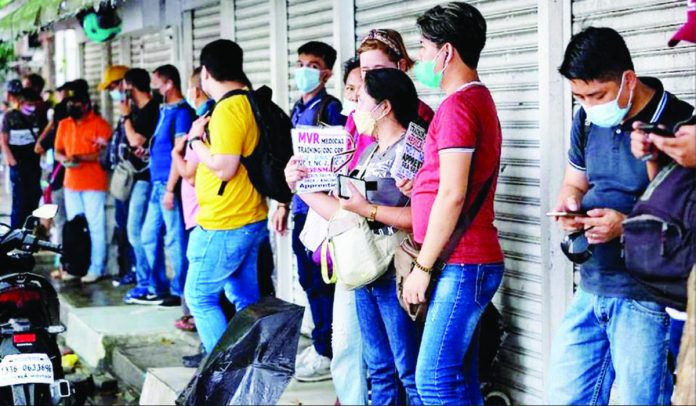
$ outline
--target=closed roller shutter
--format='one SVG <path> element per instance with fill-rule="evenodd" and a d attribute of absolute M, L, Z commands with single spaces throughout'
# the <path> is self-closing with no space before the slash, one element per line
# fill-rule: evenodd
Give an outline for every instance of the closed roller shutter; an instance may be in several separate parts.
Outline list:
<path fill-rule="evenodd" d="M 673 48 L 667 47 L 667 42 L 678 28 L 685 22 L 686 16 L 685 0 L 572 0 L 573 32 L 576 33 L 589 26 L 601 26 L 610 27 L 622 34 L 632 55 L 637 75 L 656 77 L 662 81 L 666 90 L 692 104 L 696 102 L 696 83 L 694 79 L 694 66 L 696 66 L 696 54 L 694 46 L 684 42 Z"/>
<path fill-rule="evenodd" d="M 500 177 L 496 197 L 496 222 L 506 259 L 506 276 L 494 302 L 502 312 L 511 332 L 501 353 L 495 379 L 512 398 L 515 404 L 540 404 L 543 400 L 542 370 L 544 349 L 542 344 L 543 318 L 541 302 L 542 284 L 540 205 L 540 164 L 538 122 L 538 102 L 537 5 L 535 0 L 486 0 L 469 2 L 479 9 L 487 21 L 487 41 L 479 65 L 480 78 L 490 90 L 496 102 L 503 131 L 503 147 Z M 398 30 L 402 35 L 412 58 L 417 59 L 420 34 L 415 19 L 425 11 L 442 2 L 431 0 L 390 2 L 386 0 L 356 0 L 356 39 L 358 43 L 371 28 L 390 28 Z M 419 94 L 431 107 L 436 108 L 442 95 L 439 91 L 428 90 L 417 84 Z"/>
<path fill-rule="evenodd" d="M 82 72 L 82 77 L 88 82 L 90 97 L 96 109 L 102 106 L 100 92 L 96 89 L 101 80 L 104 68 L 106 67 L 104 61 L 104 44 L 91 42 L 86 42 L 81 46 L 83 67 Z"/>
<path fill-rule="evenodd" d="M 172 30 L 170 27 L 159 31 L 146 33 L 141 35 L 131 37 L 131 66 L 146 69 L 149 73 L 161 65 L 174 63 L 174 46 Z"/>
<path fill-rule="evenodd" d="M 205 45 L 214 40 L 220 38 L 220 3 L 218 1 L 210 5 L 194 10 L 192 19 L 193 23 L 193 68 L 197 67 L 199 63 L 200 52 Z"/>
<path fill-rule="evenodd" d="M 125 63 L 122 57 L 121 52 L 121 39 L 116 39 L 109 42 L 109 44 L 111 55 L 111 65 L 124 65 Z M 112 125 L 115 125 L 117 120 L 120 116 L 120 108 L 118 103 L 110 102 L 112 111 L 110 119 Z"/>
<path fill-rule="evenodd" d="M 244 70 L 255 88 L 265 85 L 271 87 L 270 41 L 270 0 L 236 0 L 234 5 L 235 21 L 235 40 L 244 51 Z"/>
<path fill-rule="evenodd" d="M 289 105 L 291 109 L 301 94 L 296 88 L 294 78 L 294 70 L 296 65 L 298 48 L 305 43 L 311 41 L 321 41 L 333 46 L 333 0 L 287 0 L 288 40 L 289 92 Z M 331 90 L 337 75 L 334 75 L 327 84 L 327 89 Z M 336 61 L 335 67 L 339 67 L 342 61 Z M 340 68 L 334 71 L 339 72 Z"/>

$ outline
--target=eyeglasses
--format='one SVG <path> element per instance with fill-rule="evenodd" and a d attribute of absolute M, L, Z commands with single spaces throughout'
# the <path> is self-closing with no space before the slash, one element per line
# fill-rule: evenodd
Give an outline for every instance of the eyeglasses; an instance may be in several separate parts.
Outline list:
<path fill-rule="evenodd" d="M 582 264 L 588 261 L 593 256 L 592 247 L 587 240 L 586 233 L 589 229 L 587 230 L 582 230 L 570 233 L 565 236 L 560 245 L 563 253 L 570 261 L 576 264 Z"/>

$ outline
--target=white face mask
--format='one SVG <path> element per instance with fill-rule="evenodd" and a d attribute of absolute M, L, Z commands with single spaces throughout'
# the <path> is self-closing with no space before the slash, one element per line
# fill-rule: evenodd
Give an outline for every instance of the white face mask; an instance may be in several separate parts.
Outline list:
<path fill-rule="evenodd" d="M 187 91 L 186 98 L 185 98 L 187 103 L 194 109 L 196 109 L 195 96 L 195 89 L 193 89 L 189 88 Z"/>
<path fill-rule="evenodd" d="M 342 102 L 342 110 L 340 114 L 344 115 L 342 116 L 347 116 L 357 108 L 357 102 L 348 99 L 344 99 Z"/>
<path fill-rule="evenodd" d="M 624 84 L 625 72 L 622 76 L 620 88 L 615 99 L 609 102 L 602 104 L 589 107 L 583 105 L 589 121 L 594 124 L 600 127 L 609 128 L 616 126 L 623 120 L 631 108 L 632 104 L 633 90 L 630 91 L 629 101 L 624 109 L 619 106 L 619 99 L 623 90 Z"/>

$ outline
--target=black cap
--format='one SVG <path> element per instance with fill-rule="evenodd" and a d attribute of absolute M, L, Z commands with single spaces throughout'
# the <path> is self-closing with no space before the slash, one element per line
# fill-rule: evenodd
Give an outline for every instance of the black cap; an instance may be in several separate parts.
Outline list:
<path fill-rule="evenodd" d="M 18 94 L 22 91 L 23 87 L 21 81 L 18 79 L 14 79 L 7 81 L 5 84 L 5 89 L 8 93 L 13 94 Z"/>

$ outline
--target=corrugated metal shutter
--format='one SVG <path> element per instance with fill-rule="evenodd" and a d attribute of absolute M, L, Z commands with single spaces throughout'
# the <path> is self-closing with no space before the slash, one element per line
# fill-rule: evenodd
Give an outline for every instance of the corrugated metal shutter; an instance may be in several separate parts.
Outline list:
<path fill-rule="evenodd" d="M 149 73 L 161 65 L 174 63 L 174 45 L 172 29 L 170 27 L 159 31 L 146 33 L 141 35 L 131 37 L 131 66 L 146 69 Z"/>
<path fill-rule="evenodd" d="M 193 68 L 197 67 L 199 63 L 200 52 L 205 45 L 214 40 L 220 38 L 220 5 L 219 1 L 211 5 L 193 10 L 193 27 L 192 31 L 193 37 Z"/>
<path fill-rule="evenodd" d="M 290 76 L 288 81 L 289 89 L 289 105 L 291 108 L 301 95 L 294 84 L 294 69 L 296 65 L 298 47 L 309 41 L 321 41 L 333 46 L 333 0 L 287 0 L 288 41 L 288 63 Z M 336 75 L 334 75 L 327 84 L 327 89 L 331 91 Z M 337 61 L 335 67 L 340 66 L 341 61 Z"/>
<path fill-rule="evenodd" d="M 666 90 L 692 104 L 696 102 L 696 83 L 694 79 L 694 66 L 696 66 L 696 53 L 693 46 L 682 42 L 674 48 L 669 48 L 666 43 L 686 19 L 685 0 L 572 0 L 573 32 L 578 32 L 589 26 L 604 26 L 613 28 L 622 34 L 632 55 L 636 71 L 639 75 L 656 77 L 662 81 Z"/>
<path fill-rule="evenodd" d="M 122 65 L 125 63 L 121 57 L 121 39 L 116 39 L 109 42 L 110 51 L 111 53 L 111 65 Z M 120 115 L 120 108 L 118 104 L 111 102 L 111 108 L 112 112 L 111 117 L 111 124 L 114 125 Z"/>
<path fill-rule="evenodd" d="M 499 292 L 494 301 L 504 315 L 511 333 L 501 353 L 496 380 L 512 398 L 515 404 L 540 404 L 543 400 L 542 372 L 543 368 L 542 328 L 543 321 L 541 304 L 542 284 L 540 208 L 540 166 L 538 122 L 537 0 L 484 0 L 469 2 L 478 8 L 487 20 L 488 37 L 479 65 L 480 79 L 489 87 L 496 102 L 503 131 L 503 148 L 500 178 L 496 198 L 497 225 L 506 259 L 506 276 Z M 416 59 L 420 35 L 415 20 L 421 13 L 442 2 L 434 0 L 414 0 L 395 2 L 384 0 L 356 0 L 356 39 L 358 43 L 371 28 L 390 28 L 398 30 L 403 36 L 411 56 Z M 420 96 L 435 109 L 442 93 L 427 90 L 417 84 Z"/>
<path fill-rule="evenodd" d="M 100 92 L 96 89 L 102 77 L 104 66 L 103 67 L 104 49 L 105 45 L 100 43 L 96 43 L 89 41 L 91 42 L 86 42 L 81 46 L 83 67 L 82 72 L 82 77 L 88 82 L 90 97 L 95 107 L 101 106 Z"/>
<path fill-rule="evenodd" d="M 235 40 L 244 51 L 244 70 L 255 88 L 265 85 L 271 87 L 270 42 L 270 0 L 236 0 L 234 5 L 235 21 Z"/>

